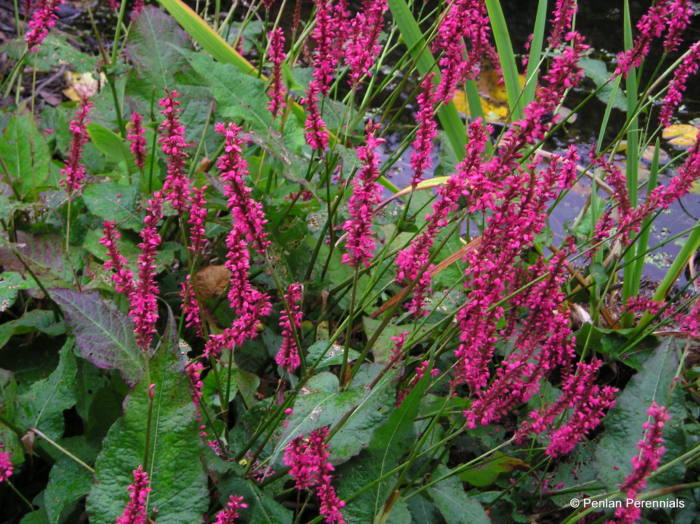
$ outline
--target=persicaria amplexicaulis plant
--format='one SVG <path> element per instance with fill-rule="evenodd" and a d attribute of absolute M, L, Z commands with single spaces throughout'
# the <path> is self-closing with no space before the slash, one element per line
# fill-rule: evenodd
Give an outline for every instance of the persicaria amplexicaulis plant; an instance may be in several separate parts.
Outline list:
<path fill-rule="evenodd" d="M 241 522 L 309 523 L 476 522 L 682 521 L 698 503 L 697 345 L 700 336 L 698 186 L 700 178 L 697 77 L 700 49 L 690 29 L 697 9 L 690 0 L 657 0 L 641 8 L 633 2 L 601 20 L 594 4 L 567 0 L 518 6 L 494 0 L 460 0 L 428 3 L 394 0 L 283 2 L 61 2 L 23 1 L 3 27 L 0 93 L 0 521 L 210 524 Z M 571 507 L 572 500 L 625 501 L 624 505 Z M 647 508 L 641 501 L 665 502 L 670 496 L 687 506 Z"/>

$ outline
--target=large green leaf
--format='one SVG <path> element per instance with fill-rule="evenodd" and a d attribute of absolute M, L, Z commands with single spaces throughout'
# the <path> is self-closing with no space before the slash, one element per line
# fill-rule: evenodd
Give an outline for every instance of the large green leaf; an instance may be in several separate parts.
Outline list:
<path fill-rule="evenodd" d="M 408 452 L 415 439 L 413 427 L 420 402 L 430 382 L 430 375 L 426 374 L 405 399 L 399 408 L 395 409 L 385 424 L 375 431 L 369 446 L 357 459 L 339 468 L 335 477 L 339 482 L 338 492 L 342 500 L 354 494 L 371 482 L 379 478 L 398 465 L 402 456 Z M 373 522 L 375 517 L 381 513 L 395 481 L 394 475 L 375 484 L 348 503 L 343 512 L 347 522 L 362 524 Z"/>
<path fill-rule="evenodd" d="M 71 328 L 76 338 L 76 345 L 81 355 L 98 367 L 105 369 L 118 369 L 126 382 L 130 384 L 136 383 L 144 372 L 144 355 L 136 344 L 131 320 L 110 302 L 105 301 L 95 291 L 86 293 L 62 289 L 55 289 L 51 291 L 53 299 L 59 304 L 64 312 L 67 325 Z"/>
<path fill-rule="evenodd" d="M 480 503 L 468 496 L 457 476 L 450 476 L 432 486 L 427 490 L 429 495 L 442 514 L 446 521 L 452 524 L 479 524 L 490 523 L 489 519 Z M 435 469 L 434 476 L 441 477 L 451 472 L 445 465 L 440 465 Z"/>
<path fill-rule="evenodd" d="M 139 75 L 148 80 L 158 94 L 163 93 L 165 89 L 173 88 L 173 75 L 185 62 L 178 49 L 191 47 L 187 36 L 173 19 L 160 9 L 147 5 L 135 19 L 134 26 L 129 35 L 129 41 L 126 50 L 131 60 L 135 65 Z"/>
<path fill-rule="evenodd" d="M 279 455 L 288 442 L 301 435 L 305 435 L 317 428 L 325 426 L 334 426 L 349 410 L 355 409 L 330 442 L 333 462 L 337 464 L 346 461 L 368 446 L 373 433 L 388 413 L 393 402 L 393 395 L 388 387 L 389 381 L 388 376 L 368 392 L 362 387 L 345 391 L 328 391 L 312 393 L 298 396 L 294 404 L 292 416 L 274 451 L 275 456 Z"/>
<path fill-rule="evenodd" d="M 47 144 L 42 134 L 38 129 L 32 116 L 28 113 L 20 113 L 12 115 L 0 139 L 0 157 L 4 161 L 0 165 L 0 172 L 7 170 L 6 174 L 9 181 L 20 196 L 24 198 L 30 195 L 36 195 L 39 189 L 48 177 L 50 156 Z"/>
<path fill-rule="evenodd" d="M 596 450 L 596 459 L 599 478 L 611 489 L 617 489 L 617 485 L 632 469 L 631 459 L 639 453 L 637 445 L 643 434 L 643 424 L 648 420 L 647 411 L 652 402 L 662 405 L 668 405 L 670 400 L 670 391 L 673 384 L 673 378 L 678 365 L 678 350 L 676 341 L 669 337 L 664 342 L 644 364 L 640 372 L 635 375 L 619 395 L 615 405 L 608 413 L 605 419 L 605 430 Z M 666 438 L 684 421 L 675 417 L 665 427 L 664 433 Z"/>
<path fill-rule="evenodd" d="M 127 167 L 133 167 L 134 163 L 128 147 L 120 136 L 101 124 L 95 123 L 88 123 L 87 128 L 90 139 L 97 149 L 117 163 L 124 162 Z"/>
<path fill-rule="evenodd" d="M 48 310 L 43 310 L 35 309 L 25 313 L 21 318 L 6 322 L 0 326 L 0 349 L 4 347 L 9 341 L 12 336 L 35 332 L 41 332 L 52 336 L 61 335 L 65 330 L 65 325 L 61 322 L 57 322 L 53 312 Z"/>
<path fill-rule="evenodd" d="M 113 221 L 121 227 L 126 227 L 139 230 L 143 222 L 134 214 L 138 193 L 137 187 L 132 186 L 123 186 L 111 181 L 102 181 L 88 186 L 84 189 L 83 198 L 91 213 L 105 220 Z"/>
<path fill-rule="evenodd" d="M 68 457 L 63 457 L 54 464 L 49 475 L 49 480 L 44 493 L 45 508 L 50 524 L 58 524 L 65 521 L 66 514 L 73 508 L 74 504 L 89 492 L 92 481 L 92 474 L 84 467 Z"/>
<path fill-rule="evenodd" d="M 87 507 L 91 522 L 97 524 L 112 522 L 122 511 L 129 498 L 127 487 L 132 482 L 132 472 L 148 458 L 147 470 L 152 490 L 149 496 L 149 510 L 157 512 L 158 524 L 189 524 L 200 521 L 208 505 L 207 479 L 200 459 L 201 444 L 194 406 L 191 400 L 188 378 L 182 373 L 183 363 L 175 354 L 176 349 L 164 343 L 149 364 L 149 372 L 127 397 L 124 416 L 115 423 L 109 431 L 95 465 L 96 479 L 88 498 Z M 148 390 L 150 384 L 156 384 L 148 443 L 146 439 L 150 404 Z"/>
<path fill-rule="evenodd" d="M 74 384 L 77 369 L 72 340 L 70 340 L 61 348 L 59 362 L 57 367 L 47 378 L 35 382 L 26 393 L 20 396 L 21 418 L 24 426 L 37 428 L 52 438 L 57 439 L 63 436 L 64 426 L 63 411 L 75 405 L 76 399 Z"/>

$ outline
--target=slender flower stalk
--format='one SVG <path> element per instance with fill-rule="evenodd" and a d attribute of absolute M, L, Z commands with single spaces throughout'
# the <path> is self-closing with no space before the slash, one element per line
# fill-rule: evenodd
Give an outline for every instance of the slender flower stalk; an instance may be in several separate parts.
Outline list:
<path fill-rule="evenodd" d="M 63 0 L 39 0 L 36 5 L 28 23 L 28 30 L 24 38 L 30 51 L 36 52 L 47 36 L 52 28 L 56 25 L 57 17 L 57 10 L 63 2 Z"/>
<path fill-rule="evenodd" d="M 166 96 L 159 101 L 159 105 L 162 109 L 161 113 L 165 117 L 160 127 L 161 135 L 158 140 L 166 157 L 167 173 L 163 188 L 165 198 L 170 201 L 179 214 L 184 216 L 188 210 L 190 190 L 190 182 L 186 175 L 185 162 L 189 155 L 186 151 L 188 145 L 185 139 L 185 129 L 179 118 L 179 111 L 180 102 L 176 99 L 180 96 L 176 90 L 166 90 Z"/>
<path fill-rule="evenodd" d="M 688 54 L 675 71 L 672 79 L 669 84 L 667 93 L 663 100 L 659 118 L 660 123 L 664 127 L 669 126 L 673 115 L 681 102 L 683 93 L 685 92 L 688 79 L 697 72 L 700 65 L 700 41 L 696 41 L 691 47 Z"/>
<path fill-rule="evenodd" d="M 268 108 L 274 117 L 281 115 L 285 105 L 286 89 L 282 80 L 281 66 L 286 57 L 284 50 L 285 39 L 282 28 L 278 28 L 270 32 L 268 36 L 269 46 L 269 58 L 273 65 L 271 86 L 268 92 L 270 99 L 268 104 Z"/>
<path fill-rule="evenodd" d="M 378 126 L 369 120 L 366 127 L 366 140 L 364 145 L 358 148 L 357 154 L 362 166 L 353 180 L 353 193 L 349 200 L 348 209 L 350 217 L 342 226 L 347 233 L 346 247 L 347 251 L 343 254 L 342 261 L 352 267 L 362 265 L 369 267 L 375 248 L 375 236 L 372 230 L 372 220 L 375 208 L 379 204 L 381 196 L 381 189 L 377 181 L 379 174 L 379 156 L 376 150 L 385 140 L 374 136 Z"/>
<path fill-rule="evenodd" d="M 87 124 L 89 121 L 89 112 L 93 103 L 86 98 L 81 98 L 75 118 L 69 123 L 69 128 L 71 135 L 71 146 L 63 167 L 59 172 L 65 177 L 59 181 L 69 195 L 81 192 L 86 172 L 85 166 L 81 162 L 84 144 L 88 142 L 89 138 L 87 130 Z"/>
<path fill-rule="evenodd" d="M 217 514 L 212 524 L 233 524 L 240 518 L 238 511 L 248 507 L 242 496 L 234 495 L 230 495 L 226 507 Z"/>
<path fill-rule="evenodd" d="M 433 141 L 437 132 L 437 124 L 433 115 L 436 103 L 433 83 L 434 73 L 429 73 L 424 78 L 421 84 L 421 93 L 417 96 L 418 112 L 416 118 L 418 123 L 418 127 L 415 138 L 412 145 L 412 152 L 410 161 L 413 172 L 411 185 L 415 187 L 422 179 L 424 174 L 432 167 L 432 163 Z"/>
<path fill-rule="evenodd" d="M 136 165 L 141 169 L 145 166 L 146 150 L 145 131 L 143 127 L 143 120 L 141 115 L 137 111 L 132 111 L 130 121 L 131 125 L 127 138 L 130 144 L 130 149 Z"/>
<path fill-rule="evenodd" d="M 644 423 L 644 438 L 638 442 L 639 454 L 632 458 L 633 469 L 620 486 L 621 490 L 626 494 L 627 504 L 618 508 L 615 513 L 618 522 L 624 524 L 633 524 L 641 518 L 641 509 L 628 501 L 634 501 L 647 484 L 647 480 L 652 473 L 658 469 L 662 457 L 665 451 L 663 444 L 663 429 L 670 417 L 665 407 L 656 405 L 653 401 L 647 412 L 650 420 Z"/>
<path fill-rule="evenodd" d="M 346 502 L 339 500 L 332 484 L 332 473 L 335 469 L 330 463 L 330 454 L 328 450 L 329 445 L 325 442 L 328 435 L 328 427 L 323 427 L 310 432 L 307 438 L 300 436 L 289 443 L 285 450 L 283 460 L 284 464 L 290 467 L 289 475 L 293 478 L 297 489 L 315 488 L 317 495 L 321 501 L 320 512 L 326 523 L 333 523 L 344 524 L 344 519 L 341 511 Z"/>
<path fill-rule="evenodd" d="M 133 472 L 133 483 L 128 486 L 128 490 L 130 494 L 130 499 L 123 512 L 116 520 L 116 524 L 147 524 L 147 520 L 146 507 L 149 493 L 151 490 L 148 474 L 143 469 L 141 465 Z"/>
<path fill-rule="evenodd" d="M 299 333 L 303 316 L 301 309 L 303 286 L 299 283 L 293 283 L 288 286 L 287 292 L 284 297 L 286 307 L 281 313 L 279 323 L 282 333 L 283 340 L 280 348 L 275 358 L 275 362 L 281 367 L 291 374 L 299 367 L 300 361 L 299 348 L 295 336 L 295 332 Z"/>

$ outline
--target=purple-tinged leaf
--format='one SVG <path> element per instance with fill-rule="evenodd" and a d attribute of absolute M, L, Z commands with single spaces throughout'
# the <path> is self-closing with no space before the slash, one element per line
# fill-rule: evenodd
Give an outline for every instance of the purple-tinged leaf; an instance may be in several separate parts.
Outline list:
<path fill-rule="evenodd" d="M 80 354 L 99 368 L 108 369 L 118 369 L 126 382 L 131 385 L 135 384 L 143 374 L 145 361 L 143 354 L 136 344 L 131 321 L 128 316 L 120 311 L 111 303 L 101 298 L 97 292 L 79 292 L 63 289 L 52 289 L 51 295 L 64 311 L 66 324 L 72 329 Z"/>

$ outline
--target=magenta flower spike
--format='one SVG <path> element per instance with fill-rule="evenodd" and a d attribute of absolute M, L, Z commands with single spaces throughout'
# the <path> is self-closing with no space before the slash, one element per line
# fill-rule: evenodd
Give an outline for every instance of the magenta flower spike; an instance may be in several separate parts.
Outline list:
<path fill-rule="evenodd" d="M 349 200 L 348 211 L 350 217 L 343 225 L 343 229 L 347 232 L 346 251 L 341 260 L 353 268 L 362 265 L 368 268 L 375 249 L 375 237 L 372 227 L 373 214 L 381 199 L 381 189 L 377 181 L 379 174 L 379 156 L 376 150 L 385 140 L 374 136 L 378 126 L 369 120 L 366 127 L 366 143 L 357 149 L 357 154 L 362 166 L 352 181 L 353 187 L 353 193 Z"/>
<path fill-rule="evenodd" d="M 29 51 L 36 52 L 47 36 L 52 28 L 56 25 L 57 17 L 56 11 L 63 2 L 63 0 L 38 0 L 28 24 L 29 29 L 25 35 L 24 39 L 27 44 Z"/>
<path fill-rule="evenodd" d="M 13 466 L 11 460 L 11 453 L 4 451 L 0 451 L 0 483 L 5 482 L 12 476 L 13 472 Z M 3 449 L 3 447 L 0 443 L 0 449 Z"/>
<path fill-rule="evenodd" d="M 141 169 L 145 166 L 146 150 L 145 131 L 143 127 L 143 120 L 141 115 L 137 111 L 132 111 L 130 121 L 131 125 L 127 137 L 130 144 L 130 149 L 136 165 Z"/>
<path fill-rule="evenodd" d="M 350 69 L 348 81 L 352 89 L 357 89 L 363 76 L 370 74 L 370 70 L 381 50 L 379 39 L 384 23 L 384 15 L 388 8 L 386 0 L 365 0 L 363 7 L 355 16 L 349 24 L 349 39 L 345 48 L 345 60 Z"/>
<path fill-rule="evenodd" d="M 418 110 L 416 117 L 418 123 L 418 127 L 415 138 L 412 144 L 412 152 L 410 161 L 413 172 L 411 185 L 415 187 L 422 180 L 424 173 L 432 167 L 432 163 L 433 141 L 437 132 L 437 124 L 433 115 L 436 104 L 433 81 L 435 73 L 428 73 L 421 82 L 421 91 L 417 98 Z"/>
<path fill-rule="evenodd" d="M 207 213 L 205 193 L 207 186 L 200 187 L 202 188 L 193 187 L 190 199 L 190 205 L 188 221 L 190 237 L 190 245 L 187 247 L 195 254 L 200 253 L 204 248 L 206 241 L 205 237 L 206 233 L 205 225 Z"/>
<path fill-rule="evenodd" d="M 297 489 L 315 488 L 321 503 L 320 512 L 326 523 L 333 523 L 344 524 L 342 512 L 345 502 L 339 499 L 332 485 L 332 474 L 334 467 L 329 463 L 330 455 L 328 450 L 329 446 L 325 441 L 329 433 L 327 427 L 322 427 L 309 433 L 307 438 L 300 436 L 290 442 L 285 449 L 283 460 L 284 464 L 290 467 L 289 475 L 293 478 Z"/>
<path fill-rule="evenodd" d="M 103 236 L 99 243 L 107 247 L 108 259 L 104 264 L 105 269 L 113 271 L 112 280 L 115 285 L 115 291 L 129 296 L 134 292 L 135 286 L 132 272 L 127 268 L 127 260 L 120 252 L 118 248 L 117 243 L 121 236 L 114 222 L 108 221 L 103 222 Z"/>
<path fill-rule="evenodd" d="M 578 9 L 577 0 L 557 0 L 555 6 L 553 16 L 551 20 L 552 27 L 548 39 L 548 46 L 552 48 L 558 47 L 563 41 L 563 37 L 571 30 L 574 16 Z"/>
<path fill-rule="evenodd" d="M 203 331 L 199 304 L 195 296 L 194 290 L 191 281 L 190 275 L 187 275 L 186 279 L 182 282 L 181 287 L 180 296 L 182 300 L 182 310 L 185 316 L 185 327 L 192 329 L 194 329 L 198 336 L 203 336 Z"/>
<path fill-rule="evenodd" d="M 269 43 L 269 58 L 273 65 L 271 84 L 268 93 L 270 100 L 268 104 L 268 108 L 274 117 L 281 115 L 285 105 L 286 89 L 282 79 L 281 66 L 286 57 L 284 50 L 285 39 L 282 28 L 277 28 L 269 33 L 268 37 Z"/>
<path fill-rule="evenodd" d="M 122 513 L 116 520 L 115 524 L 147 524 L 146 503 L 147 505 L 148 495 L 151 490 L 148 475 L 139 464 L 137 469 L 133 471 L 133 483 L 128 486 L 128 490 L 130 494 L 130 499 Z"/>
<path fill-rule="evenodd" d="M 234 495 L 230 495 L 226 507 L 217 514 L 212 524 L 233 524 L 240 518 L 238 511 L 248 507 L 242 496 Z"/>
<path fill-rule="evenodd" d="M 186 215 L 188 210 L 190 191 L 190 182 L 187 176 L 185 165 L 186 160 L 189 156 L 186 150 L 189 145 L 185 139 L 185 129 L 179 118 L 179 111 L 180 102 L 176 99 L 180 96 L 176 90 L 166 90 L 166 96 L 159 101 L 159 105 L 162 109 L 161 113 L 165 117 L 159 129 L 161 134 L 158 140 L 166 157 L 167 173 L 163 188 L 164 198 L 170 202 L 180 215 Z"/>
<path fill-rule="evenodd" d="M 69 129 L 71 136 L 71 146 L 63 167 L 59 172 L 65 177 L 59 181 L 69 195 L 80 192 L 83 186 L 83 182 L 87 171 L 81 161 L 84 145 L 88 142 L 89 138 L 87 130 L 87 124 L 89 121 L 89 112 L 93 103 L 86 98 L 82 98 L 79 104 L 75 117 L 69 124 Z"/>
<path fill-rule="evenodd" d="M 299 333 L 303 316 L 301 309 L 303 297 L 303 286 L 299 283 L 293 283 L 288 286 L 287 292 L 284 297 L 285 307 L 280 316 L 279 325 L 282 330 L 282 344 L 275 358 L 275 362 L 281 367 L 291 374 L 299 367 L 300 363 L 299 348 L 294 335 L 295 331 Z"/>
<path fill-rule="evenodd" d="M 638 442 L 639 454 L 631 458 L 633 470 L 619 486 L 629 500 L 636 500 L 637 495 L 645 488 L 649 476 L 659 468 L 660 461 L 665 451 L 663 444 L 663 429 L 670 417 L 665 407 L 656 405 L 653 401 L 647 412 L 650 420 L 644 423 L 643 427 L 645 431 L 643 439 Z M 635 523 L 641 518 L 641 509 L 633 504 L 625 504 L 616 510 L 615 515 L 619 523 Z"/>
<path fill-rule="evenodd" d="M 317 81 L 312 80 L 306 93 L 306 98 L 302 99 L 301 103 L 306 108 L 307 116 L 305 123 L 305 138 L 308 145 L 314 150 L 324 151 L 328 147 L 329 134 L 319 108 L 318 101 L 319 90 Z"/>
<path fill-rule="evenodd" d="M 669 126 L 673 115 L 680 104 L 689 78 L 697 73 L 700 66 L 700 40 L 692 45 L 687 55 L 678 67 L 674 72 L 674 76 L 669 84 L 667 93 L 663 100 L 661 110 L 659 116 L 659 121 L 663 127 Z"/>

